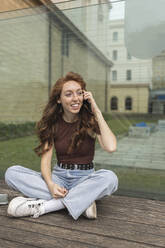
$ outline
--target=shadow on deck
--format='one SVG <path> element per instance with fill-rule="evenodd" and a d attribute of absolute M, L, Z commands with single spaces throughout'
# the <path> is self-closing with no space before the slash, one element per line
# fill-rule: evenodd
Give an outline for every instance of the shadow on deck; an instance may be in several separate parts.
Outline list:
<path fill-rule="evenodd" d="M 51 248 L 55 247 L 58 248 L 70 247 L 74 248 L 94 248 L 98 247 L 115 248 L 138 248 L 161 247 L 165 247 L 165 202 L 148 200 L 140 198 L 133 198 L 114 195 L 110 197 L 107 197 L 97 202 L 98 218 L 95 220 L 89 220 L 82 216 L 76 221 L 69 216 L 66 210 L 63 210 L 45 215 L 41 216 L 37 219 L 29 218 L 31 217 L 21 218 L 13 218 L 6 216 L 6 212 L 7 206 L 0 206 L 0 248 L 15 248 L 19 247 L 24 248 L 36 247 Z M 0 185 L 0 193 L 9 193 L 9 201 L 14 197 L 19 195 L 17 192 L 10 190 L 1 180 Z"/>

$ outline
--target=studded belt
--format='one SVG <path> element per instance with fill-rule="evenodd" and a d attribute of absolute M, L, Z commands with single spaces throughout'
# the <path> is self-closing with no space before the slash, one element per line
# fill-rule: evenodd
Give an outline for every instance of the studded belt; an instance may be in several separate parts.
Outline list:
<path fill-rule="evenodd" d="M 94 167 L 93 163 L 85 164 L 68 164 L 58 163 L 58 165 L 60 168 L 74 170 L 78 170 L 76 169 L 83 170 L 87 170 L 95 168 Z"/>

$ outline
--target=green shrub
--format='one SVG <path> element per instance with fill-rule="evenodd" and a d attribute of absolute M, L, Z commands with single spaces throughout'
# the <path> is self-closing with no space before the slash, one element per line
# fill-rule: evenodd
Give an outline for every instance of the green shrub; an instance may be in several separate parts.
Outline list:
<path fill-rule="evenodd" d="M 5 140 L 11 139 L 14 138 L 22 137 L 32 135 L 35 133 L 35 122 L 29 122 L 18 124 L 14 124 L 12 123 L 8 124 L 1 122 L 0 123 L 0 141 Z"/>

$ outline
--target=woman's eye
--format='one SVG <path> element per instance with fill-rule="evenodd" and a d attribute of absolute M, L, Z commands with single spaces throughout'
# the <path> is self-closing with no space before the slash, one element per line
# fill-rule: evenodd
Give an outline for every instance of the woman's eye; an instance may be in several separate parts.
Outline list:
<path fill-rule="evenodd" d="M 71 96 L 71 93 L 67 93 L 68 94 L 64 95 L 68 97 Z"/>
<path fill-rule="evenodd" d="M 80 91 L 76 93 L 79 97 L 80 96 L 83 94 L 83 91 Z M 72 93 L 66 93 L 65 96 L 67 97 L 71 97 L 72 95 Z"/>

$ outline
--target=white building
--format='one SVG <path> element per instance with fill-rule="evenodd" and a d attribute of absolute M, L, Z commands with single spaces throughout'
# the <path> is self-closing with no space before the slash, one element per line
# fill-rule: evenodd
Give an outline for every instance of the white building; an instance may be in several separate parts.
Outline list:
<path fill-rule="evenodd" d="M 137 59 L 137 58 L 131 56 L 127 51 L 126 46 L 125 48 L 124 33 L 124 19 L 120 20 L 113 20 L 109 22 L 109 44 L 108 48 L 109 48 L 108 54 L 110 59 L 113 61 L 114 65 L 111 73 L 112 83 L 117 84 L 148 84 L 151 88 L 152 76 L 152 59 L 146 60 Z"/>
<path fill-rule="evenodd" d="M 124 113 L 147 113 L 148 111 L 149 92 L 149 88 L 151 88 L 152 80 L 152 60 L 142 60 L 131 56 L 128 52 L 125 46 L 124 35 L 124 19 L 120 20 L 113 20 L 109 21 L 109 30 L 108 53 L 109 59 L 113 62 L 113 66 L 110 73 L 111 83 L 111 92 L 110 107 L 111 111 L 119 112 Z"/>

